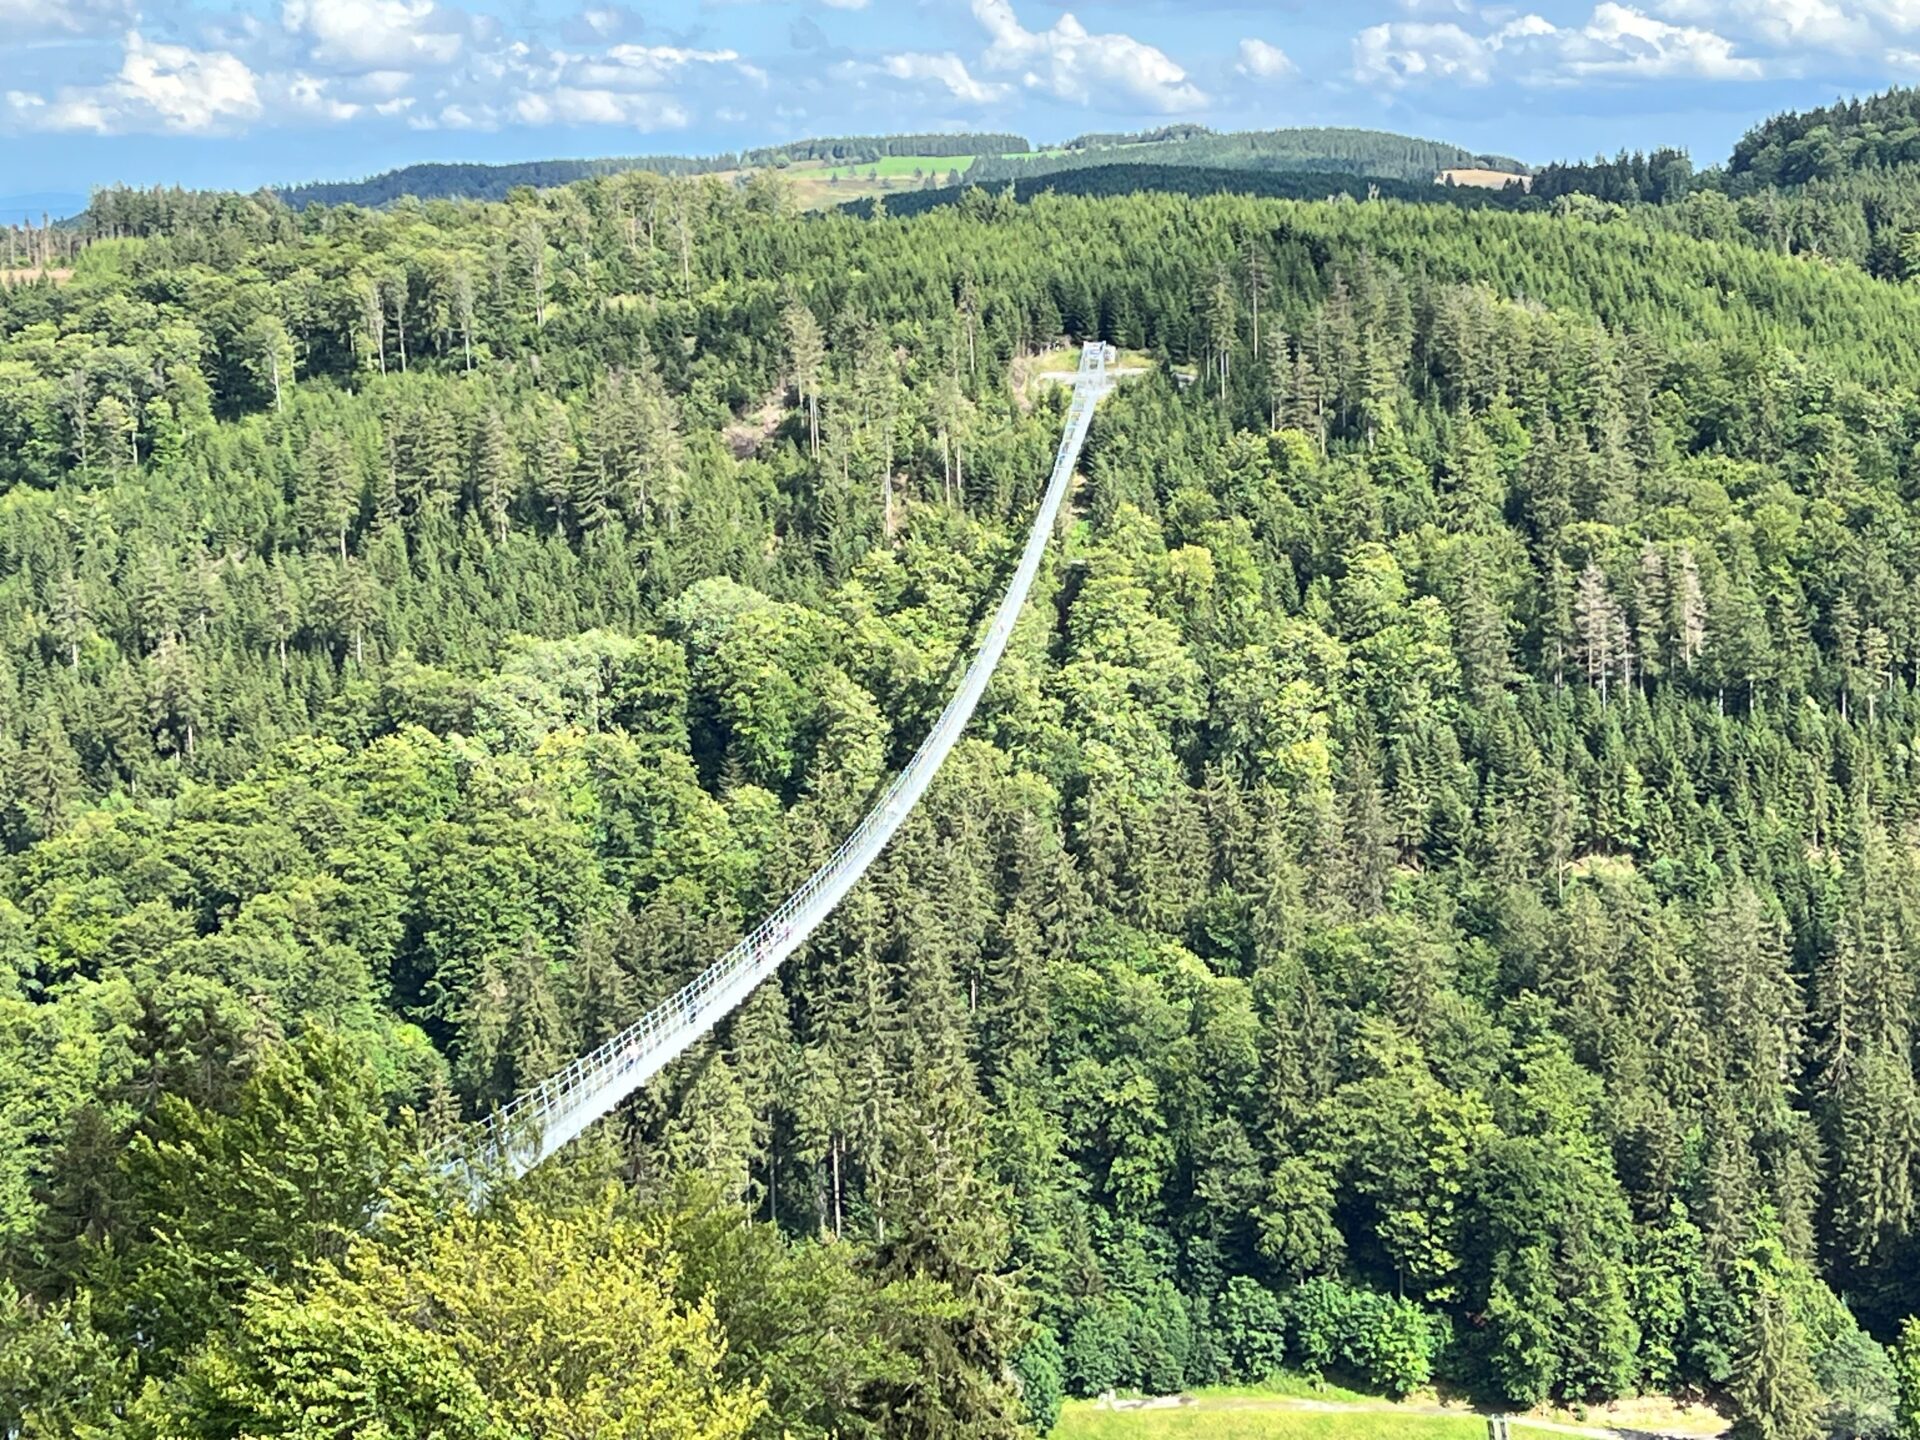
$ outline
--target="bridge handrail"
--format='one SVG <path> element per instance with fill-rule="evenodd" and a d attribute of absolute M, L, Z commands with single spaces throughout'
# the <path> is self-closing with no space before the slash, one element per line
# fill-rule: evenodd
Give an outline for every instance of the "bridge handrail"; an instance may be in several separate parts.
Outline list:
<path fill-rule="evenodd" d="M 1105 346 L 1084 346 L 1064 429 L 1047 487 L 1008 588 L 961 681 L 918 749 L 831 856 L 749 933 L 683 987 L 612 1038 L 512 1098 L 481 1123 L 473 1157 L 454 1162 L 480 1192 L 499 1168 L 522 1174 L 613 1107 L 712 1026 L 805 941 L 867 869 L 917 803 L 962 732 L 1000 660 L 1041 563 L 1097 403 L 1107 388 Z"/>

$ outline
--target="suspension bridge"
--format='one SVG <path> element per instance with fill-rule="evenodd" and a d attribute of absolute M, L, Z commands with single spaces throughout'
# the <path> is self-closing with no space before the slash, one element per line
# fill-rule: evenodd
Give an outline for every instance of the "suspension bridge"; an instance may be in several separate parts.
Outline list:
<path fill-rule="evenodd" d="M 1083 346 L 1066 421 L 1048 484 L 1009 587 L 954 693 L 918 749 L 831 857 L 732 949 L 618 1035 L 514 1097 L 485 1121 L 464 1159 L 457 1162 L 477 1200 L 494 1181 L 533 1169 L 617 1106 L 708 1032 L 805 943 L 872 864 L 919 801 L 964 730 L 1005 649 L 1053 533 L 1098 401 L 1110 388 L 1108 346 L 1091 342 Z"/>

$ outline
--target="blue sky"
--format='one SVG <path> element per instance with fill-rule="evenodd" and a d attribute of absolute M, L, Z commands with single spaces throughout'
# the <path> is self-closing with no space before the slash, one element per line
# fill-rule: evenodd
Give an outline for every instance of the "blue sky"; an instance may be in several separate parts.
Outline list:
<path fill-rule="evenodd" d="M 1244 0 L 837 0 L 0 0 L 0 197 L 84 190 L 109 181 L 234 186 L 362 175 L 412 161 L 711 151 L 811 135 L 929 129 L 1012 129 L 1041 140 L 1190 119 L 1221 128 L 1346 123 L 1396 129 L 1537 161 L 1629 146 L 1683 143 L 1704 163 L 1719 159 L 1749 123 L 1774 111 L 1920 79 L 1920 0 L 1352 0 L 1266 4 Z"/>

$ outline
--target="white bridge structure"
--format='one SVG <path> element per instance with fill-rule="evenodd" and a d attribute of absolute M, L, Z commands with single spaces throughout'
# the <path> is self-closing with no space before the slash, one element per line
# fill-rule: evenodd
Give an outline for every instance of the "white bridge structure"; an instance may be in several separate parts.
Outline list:
<path fill-rule="evenodd" d="M 485 1121 L 466 1157 L 449 1167 L 463 1174 L 477 1201 L 498 1178 L 523 1175 L 608 1113 L 707 1033 L 803 945 L 868 869 L 918 802 L 965 728 L 1008 643 L 1055 527 L 1098 401 L 1112 386 L 1106 370 L 1113 352 L 1102 343 L 1083 345 L 1067 418 L 1049 482 L 1007 590 L 956 690 L 919 748 L 832 856 L 740 942 L 675 993 L 619 1034 L 513 1098 Z"/>

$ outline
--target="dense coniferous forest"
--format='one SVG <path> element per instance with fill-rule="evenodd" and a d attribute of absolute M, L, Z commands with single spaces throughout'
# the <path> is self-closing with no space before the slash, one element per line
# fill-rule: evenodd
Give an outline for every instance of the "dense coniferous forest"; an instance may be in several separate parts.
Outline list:
<path fill-rule="evenodd" d="M 1014 1436 L 1048 1428 L 1063 1396 L 1262 1379 L 1285 1366 L 1401 1395 L 1440 1381 L 1512 1408 L 1650 1392 L 1707 1395 L 1755 1440 L 1910 1433 L 1920 1396 L 1920 1036 L 1920 587 L 1920 295 L 1868 272 L 1674 224 L 1675 206 L 1314 202 L 1232 195 L 967 195 L 914 216 L 795 215 L 775 175 L 742 186 L 632 172 L 492 201 L 293 208 L 270 197 L 103 194 L 73 271 L 0 289 L 0 1430 L 9 1435 Z M 970 734 L 876 869 L 780 978 L 565 1158 L 472 1212 L 432 1159 L 463 1125 L 619 1028 L 724 948 L 831 850 L 936 714 L 1025 536 L 1066 403 L 1033 357 L 1094 336 L 1153 358 L 1100 407 L 1070 514 Z"/>
<path fill-rule="evenodd" d="M 817 138 L 746 150 L 740 160 L 747 166 L 776 165 L 810 160 L 831 163 L 867 163 L 891 156 L 955 157 L 1018 154 L 1030 150 L 1030 142 L 1020 135 L 1004 132 L 975 133 L 935 132 L 927 133 Z"/>
<path fill-rule="evenodd" d="M 1777 116 L 1754 128 L 1736 145 L 1727 163 L 1696 173 L 1688 156 L 1670 149 L 1542 168 L 1533 181 L 1533 196 L 1563 208 L 1590 200 L 1615 203 L 1651 202 L 1650 218 L 1704 239 L 1744 238 L 1778 252 L 1855 264 L 1884 279 L 1906 280 L 1920 273 L 1920 249 L 1913 241 L 1920 219 L 1920 91 L 1903 89 L 1818 109 Z M 1605 218 L 1605 211 L 1587 211 L 1588 218 Z"/>
<path fill-rule="evenodd" d="M 712 156 L 641 156 L 503 163 L 426 163 L 410 165 L 354 181 L 316 181 L 286 186 L 278 192 L 282 202 L 298 210 L 312 205 L 382 207 L 408 196 L 422 201 L 455 198 L 500 201 L 518 187 L 552 188 L 586 179 L 640 170 L 667 176 L 698 175 L 734 169 L 741 163 L 738 155 L 724 153 Z"/>

